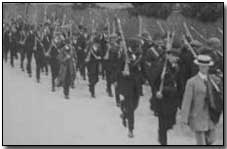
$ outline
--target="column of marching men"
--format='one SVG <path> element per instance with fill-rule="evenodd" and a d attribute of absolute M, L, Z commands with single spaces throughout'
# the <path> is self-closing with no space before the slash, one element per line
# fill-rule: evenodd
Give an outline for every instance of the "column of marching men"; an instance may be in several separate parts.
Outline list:
<path fill-rule="evenodd" d="M 135 125 L 134 112 L 138 106 L 140 97 L 143 96 L 143 85 L 148 84 L 151 88 L 150 108 L 158 118 L 159 123 L 158 138 L 161 145 L 167 145 L 167 133 L 176 123 L 176 117 L 178 109 L 181 109 L 181 104 L 184 103 L 182 111 L 186 111 L 185 121 L 192 129 L 196 135 L 197 144 L 211 144 L 214 142 L 208 140 L 209 134 L 204 132 L 209 132 L 215 128 L 207 126 L 210 122 L 217 126 L 217 124 L 224 105 L 218 105 L 218 101 L 223 100 L 222 84 L 223 80 L 223 58 L 220 40 L 216 37 L 208 38 L 204 44 L 194 39 L 188 31 L 183 35 L 179 45 L 174 44 L 175 32 L 168 31 L 157 40 L 153 40 L 151 36 L 148 32 L 143 32 L 141 35 L 132 37 L 125 37 L 121 25 L 120 19 L 116 18 L 112 21 L 115 28 L 110 34 L 110 24 L 108 21 L 102 30 L 98 31 L 93 29 L 90 33 L 85 25 L 79 23 L 77 31 L 64 27 L 58 19 L 53 20 L 49 19 L 42 24 L 31 24 L 20 16 L 3 23 L 3 56 L 5 63 L 9 59 L 11 67 L 14 67 L 14 61 L 19 59 L 21 70 L 27 72 L 29 77 L 35 76 L 38 84 L 41 80 L 41 71 L 47 75 L 51 72 L 51 82 L 52 89 L 53 93 L 57 87 L 63 87 L 63 93 L 66 99 L 69 99 L 70 89 L 75 87 L 76 72 L 79 72 L 83 80 L 88 79 L 89 84 L 88 87 L 91 97 L 96 98 L 95 86 L 99 81 L 99 75 L 106 80 L 106 91 L 109 97 L 115 97 L 116 105 L 122 110 L 121 117 L 123 126 L 128 128 L 128 137 L 133 137 L 134 123 Z M 209 75 L 213 79 L 215 84 L 211 86 L 212 96 L 216 105 L 213 109 L 214 113 L 213 118 L 204 119 L 205 116 L 197 113 L 196 118 L 191 119 L 190 114 L 195 106 L 196 112 L 205 113 L 209 115 L 213 113 L 206 113 L 208 109 L 203 110 L 196 106 L 202 106 L 188 102 L 187 96 L 190 92 L 187 81 L 194 76 L 200 71 L 200 67 L 205 66 L 208 60 L 212 61 L 215 65 L 209 66 Z M 31 63 L 33 57 L 35 60 L 35 72 L 32 72 Z M 202 96 L 200 103 L 206 105 Z M 207 94 L 199 90 L 199 94 Z M 197 63 L 193 63 L 196 59 Z"/>

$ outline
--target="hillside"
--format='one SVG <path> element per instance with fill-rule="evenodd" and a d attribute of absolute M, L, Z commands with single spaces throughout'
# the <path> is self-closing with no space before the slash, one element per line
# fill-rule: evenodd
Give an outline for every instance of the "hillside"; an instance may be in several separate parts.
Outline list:
<path fill-rule="evenodd" d="M 111 23 L 115 15 L 121 18 L 124 32 L 125 32 L 126 36 L 134 36 L 138 34 L 138 19 L 134 16 L 130 16 L 126 8 L 122 9 L 112 9 L 106 8 L 112 6 L 113 8 L 130 6 L 124 3 L 119 4 L 115 3 L 112 5 L 109 3 L 99 3 L 99 5 L 105 7 L 105 8 L 96 8 L 83 10 L 73 11 L 70 5 L 48 5 L 47 15 L 48 13 L 49 17 L 53 12 L 56 12 L 56 15 L 61 18 L 63 17 L 63 14 L 67 14 L 67 18 L 73 19 L 76 24 L 78 24 L 83 16 L 84 18 L 84 24 L 86 24 L 88 28 L 91 28 L 91 20 L 95 18 L 96 24 L 98 28 L 104 24 L 106 18 L 109 17 Z M 217 27 L 223 28 L 223 19 L 219 19 L 216 23 L 203 23 L 193 19 L 186 18 L 177 12 L 173 12 L 166 20 L 159 20 L 165 29 L 166 30 L 176 30 L 177 34 L 177 39 L 181 39 L 181 33 L 184 32 L 183 22 L 187 22 L 188 26 L 192 25 L 194 27 L 204 36 L 208 38 L 209 37 L 213 37 L 215 36 L 222 40 L 222 35 L 218 32 Z M 31 5 L 29 8 L 29 20 L 34 23 L 35 22 L 42 22 L 44 14 L 44 5 Z M 9 18 L 18 14 L 24 14 L 24 9 L 25 9 L 23 4 L 12 4 L 3 6 L 4 13 L 3 14 L 4 18 Z M 157 19 L 144 17 L 143 20 L 145 28 L 150 32 L 152 36 L 162 33 L 159 27 L 156 23 Z M 201 41 L 198 35 L 191 31 L 192 35 L 197 39 Z"/>

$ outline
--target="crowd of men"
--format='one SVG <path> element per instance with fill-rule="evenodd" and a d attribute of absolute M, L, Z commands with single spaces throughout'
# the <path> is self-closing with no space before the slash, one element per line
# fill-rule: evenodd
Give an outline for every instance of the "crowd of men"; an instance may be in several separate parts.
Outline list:
<path fill-rule="evenodd" d="M 148 83 L 151 88 L 152 96 L 150 100 L 151 109 L 158 118 L 159 122 L 158 139 L 161 145 L 167 145 L 167 133 L 173 126 L 176 122 L 176 116 L 178 109 L 181 109 L 182 102 L 188 93 L 186 85 L 188 80 L 197 74 L 200 67 L 193 61 L 197 60 L 203 61 L 204 55 L 210 57 L 214 65 L 210 66 L 209 73 L 214 79 L 212 86 L 212 97 L 218 97 L 223 100 L 223 57 L 220 40 L 216 37 L 209 38 L 203 43 L 193 38 L 188 30 L 182 37 L 181 45 L 174 46 L 175 32 L 168 31 L 157 40 L 153 40 L 151 35 L 146 31 L 137 36 L 133 37 L 125 37 L 121 25 L 120 19 L 116 17 L 113 21 L 113 25 L 117 28 L 110 33 L 110 22 L 107 21 L 103 29 L 98 31 L 93 28 L 90 33 L 86 25 L 78 23 L 77 30 L 73 30 L 58 19 L 48 19 L 41 24 L 32 24 L 20 16 L 4 22 L 3 27 L 3 58 L 6 63 L 8 60 L 8 55 L 10 55 L 10 65 L 14 67 L 14 60 L 20 60 L 20 69 L 27 72 L 29 77 L 32 77 L 32 67 L 31 63 L 34 55 L 35 63 L 35 76 L 38 83 L 41 81 L 41 71 L 48 75 L 51 71 L 51 82 L 53 93 L 57 87 L 63 87 L 63 92 L 66 99 L 69 99 L 70 89 L 76 86 L 75 81 L 78 70 L 83 80 L 88 80 L 89 84 L 88 87 L 91 97 L 95 98 L 95 87 L 99 80 L 100 74 L 106 81 L 106 89 L 107 95 L 116 99 L 116 106 L 120 107 L 122 112 L 121 117 L 123 126 L 128 127 L 128 136 L 133 138 L 134 122 L 134 113 L 139 104 L 140 97 L 143 96 L 143 86 Z M 215 116 L 218 120 L 223 109 L 219 106 L 218 114 L 215 108 Z M 201 127 L 194 131 L 208 131 L 208 128 Z M 182 110 L 185 111 L 186 104 Z M 204 143 L 207 144 L 212 144 L 212 142 Z M 26 61 L 26 70 L 24 65 Z M 215 124 L 218 124 L 216 119 Z"/>

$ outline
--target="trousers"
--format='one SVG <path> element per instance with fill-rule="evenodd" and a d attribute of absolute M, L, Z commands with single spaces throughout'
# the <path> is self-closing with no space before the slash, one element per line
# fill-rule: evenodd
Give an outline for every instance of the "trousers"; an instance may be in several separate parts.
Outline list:
<path fill-rule="evenodd" d="M 195 134 L 196 141 L 197 145 L 212 145 L 214 142 L 216 138 L 216 129 L 211 129 L 213 130 L 203 131 L 196 131 Z"/>

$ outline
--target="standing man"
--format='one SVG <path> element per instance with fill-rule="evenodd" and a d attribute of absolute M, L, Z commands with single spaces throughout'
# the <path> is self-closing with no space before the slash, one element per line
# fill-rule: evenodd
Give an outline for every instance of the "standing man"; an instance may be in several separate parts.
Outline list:
<path fill-rule="evenodd" d="M 210 145 L 214 143 L 215 139 L 215 130 L 216 132 L 215 124 L 219 121 L 213 121 L 211 117 L 211 113 L 210 109 L 213 108 L 212 109 L 216 107 L 214 100 L 215 96 L 213 94 L 213 87 L 211 83 L 211 78 L 209 75 L 209 69 L 214 63 L 209 55 L 198 55 L 197 59 L 194 60 L 194 62 L 199 68 L 199 73 L 187 81 L 182 104 L 182 113 L 181 123 L 185 125 L 189 125 L 189 126 L 195 134 L 196 140 L 197 145 Z"/>

